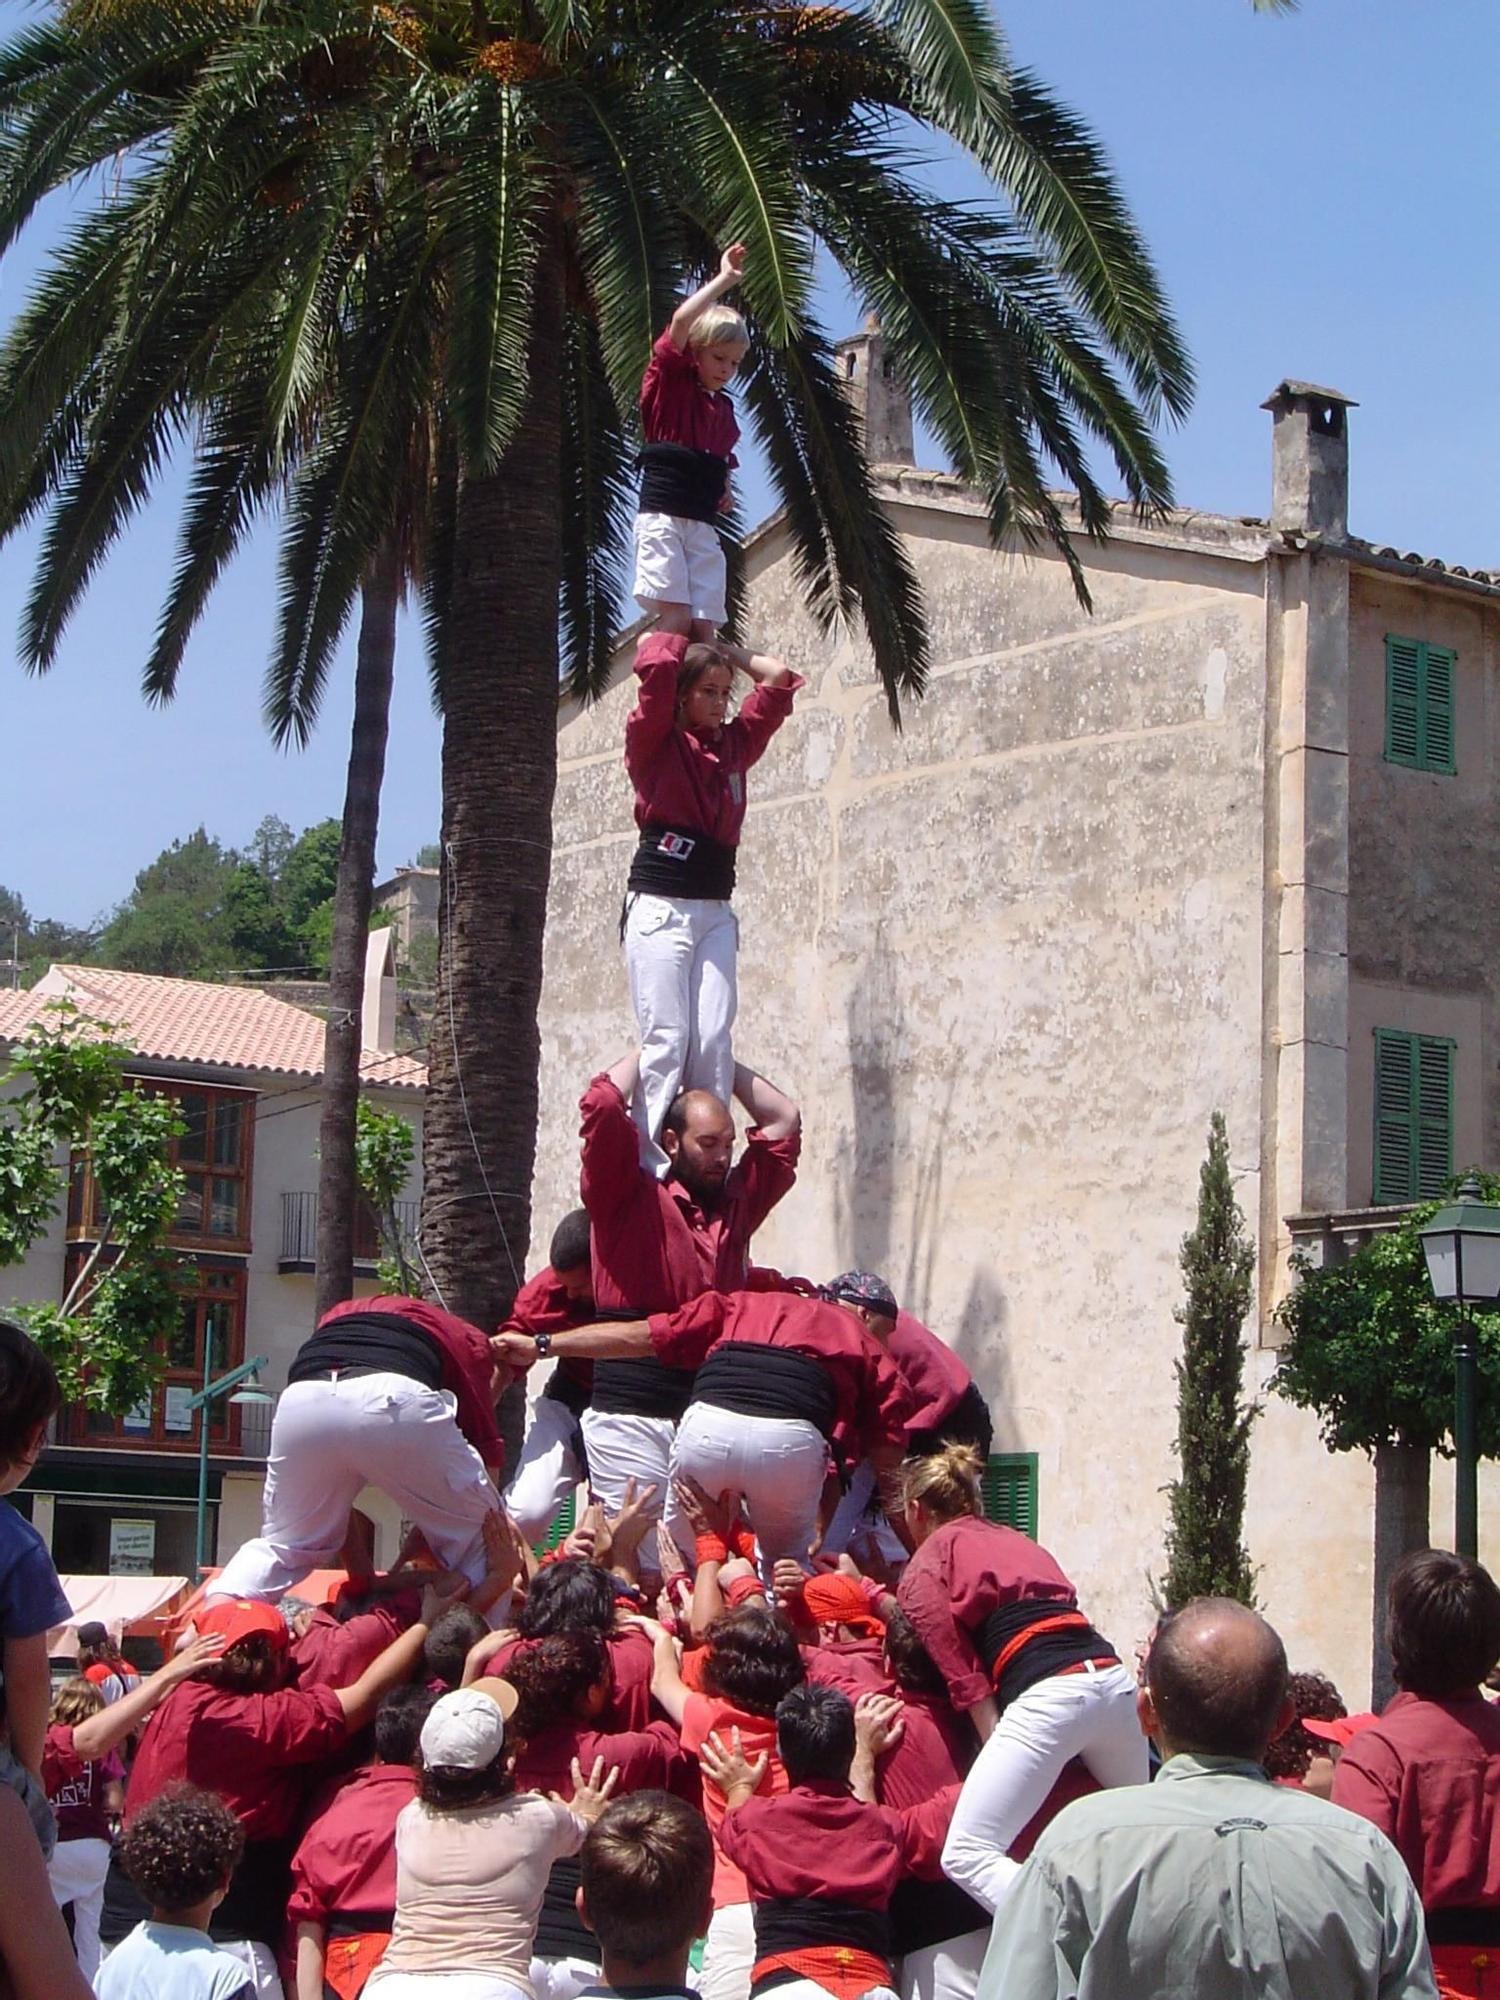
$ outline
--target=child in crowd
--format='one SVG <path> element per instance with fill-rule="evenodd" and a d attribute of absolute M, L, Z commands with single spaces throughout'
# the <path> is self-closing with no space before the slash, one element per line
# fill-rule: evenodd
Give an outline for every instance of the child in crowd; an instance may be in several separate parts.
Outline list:
<path fill-rule="evenodd" d="M 602 1961 L 602 1986 L 592 1989 L 595 1994 L 629 1995 L 631 2000 L 686 2000 L 689 1957 L 693 1941 L 706 1930 L 712 1908 L 713 1844 L 704 1818 L 686 1803 L 662 1791 L 645 1790 L 611 1804 L 587 1835 L 582 1850 L 578 1911 L 585 1925 L 596 1934 Z"/>
<path fill-rule="evenodd" d="M 732 504 L 729 481 L 739 429 L 727 388 L 750 343 L 742 316 L 718 302 L 741 281 L 745 246 L 736 243 L 724 252 L 718 274 L 684 301 L 655 345 L 641 386 L 640 407 L 645 444 L 641 457 L 643 481 L 635 527 L 635 572 L 633 593 L 645 608 L 656 613 L 660 632 L 711 640 L 726 619 L 725 560 L 716 522 Z"/>
<path fill-rule="evenodd" d="M 53 1701 L 44 1754 L 43 1777 L 57 1824 L 57 1842 L 47 1870 L 59 1908 L 72 1907 L 74 1944 L 81 1970 L 92 1980 L 101 1962 L 99 1927 L 111 1851 L 111 1820 L 118 1818 L 123 1801 L 124 1765 L 115 1751 L 94 1759 L 78 1757 L 74 1749 L 74 1729 L 105 1709 L 106 1701 L 98 1686 L 81 1677 L 64 1682 Z"/>
<path fill-rule="evenodd" d="M 72 1616 L 47 1548 L 37 1530 L 13 1507 L 0 1504 L 0 1667 L 3 1671 L 5 1740 L 0 1742 L 0 1781 L 21 1795 L 46 1857 L 50 1858 L 56 1838 L 56 1827 L 41 1774 L 51 1697 L 47 1632 Z M 62 1400 L 52 1363 L 18 1325 L 0 1319 L 0 1497 L 16 1490 L 30 1473 L 45 1443 L 47 1426 Z"/>
<path fill-rule="evenodd" d="M 135 1816 L 122 1839 L 121 1858 L 129 1876 L 151 1905 L 151 1913 L 109 1954 L 95 1984 L 98 2000 L 251 2000 L 256 1988 L 245 1962 L 213 1944 L 206 1927 L 226 1892 L 243 1847 L 243 1834 L 236 1816 L 216 1797 L 183 1785 L 162 1792 Z"/>

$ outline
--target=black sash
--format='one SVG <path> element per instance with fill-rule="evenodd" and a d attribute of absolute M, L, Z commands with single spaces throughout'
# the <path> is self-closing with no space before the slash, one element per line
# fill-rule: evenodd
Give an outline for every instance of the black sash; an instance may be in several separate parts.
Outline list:
<path fill-rule="evenodd" d="M 1449 1907 L 1428 1911 L 1425 1917 L 1427 1939 L 1430 1946 L 1493 1947 L 1500 1944 L 1500 1908 L 1490 1907 Z"/>
<path fill-rule="evenodd" d="M 824 1946 L 840 1946 L 868 1952 L 889 1962 L 892 1955 L 892 1928 L 888 1913 L 826 1898 L 775 1898 L 754 1904 L 753 1921 L 757 1960 L 789 1952 Z"/>
<path fill-rule="evenodd" d="M 837 1416 L 836 1390 L 827 1370 L 807 1356 L 787 1349 L 744 1342 L 723 1342 L 707 1357 L 698 1372 L 692 1400 L 748 1416 L 810 1421 L 826 1438 L 831 1438 Z"/>
<path fill-rule="evenodd" d="M 554 1370 L 542 1394 L 542 1399 L 559 1401 L 578 1419 L 590 1405 L 590 1388 L 560 1364 Z"/>
<path fill-rule="evenodd" d="M 442 1388 L 442 1353 L 433 1337 L 402 1315 L 370 1312 L 344 1315 L 317 1330 L 296 1353 L 288 1371 L 288 1383 L 329 1379 L 335 1372 L 343 1377 L 392 1372 L 434 1391 Z"/>
<path fill-rule="evenodd" d="M 1115 1658 L 1114 1649 L 1095 1628 L 1085 1621 L 1033 1637 L 1011 1654 L 994 1686 L 998 1706 L 1002 1710 L 1012 1699 L 1040 1681 L 1085 1662 Z M 992 1672 L 1003 1651 L 1019 1633 L 1050 1618 L 1067 1615 L 1078 1618 L 1077 1606 L 1062 1601 L 1027 1599 L 1000 1605 L 982 1621 L 975 1635 L 975 1647 Z"/>
<path fill-rule="evenodd" d="M 596 1362 L 591 1407 L 596 1414 L 622 1414 L 679 1420 L 693 1396 L 694 1371 L 671 1368 L 654 1358 Z"/>
<path fill-rule="evenodd" d="M 596 1935 L 585 1927 L 577 1911 L 575 1897 L 581 1881 L 581 1862 L 577 1856 L 565 1856 L 553 1862 L 545 1889 L 533 1947 L 535 1955 L 541 1958 L 574 1958 L 596 1966 L 601 1964 L 601 1953 Z"/>
<path fill-rule="evenodd" d="M 642 829 L 627 881 L 627 893 L 640 893 L 686 899 L 731 900 L 735 886 L 737 850 L 692 828 L 676 828 L 652 821 Z"/>
<path fill-rule="evenodd" d="M 643 475 L 638 511 L 715 524 L 728 483 L 728 461 L 716 454 L 677 443 L 647 442 L 637 458 Z"/>

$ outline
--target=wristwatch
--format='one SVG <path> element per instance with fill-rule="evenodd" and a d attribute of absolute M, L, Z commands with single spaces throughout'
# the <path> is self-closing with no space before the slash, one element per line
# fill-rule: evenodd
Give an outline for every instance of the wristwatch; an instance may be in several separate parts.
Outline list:
<path fill-rule="evenodd" d="M 553 1343 L 553 1335 L 546 1330 L 533 1335 L 538 1360 L 546 1359 L 552 1351 Z"/>

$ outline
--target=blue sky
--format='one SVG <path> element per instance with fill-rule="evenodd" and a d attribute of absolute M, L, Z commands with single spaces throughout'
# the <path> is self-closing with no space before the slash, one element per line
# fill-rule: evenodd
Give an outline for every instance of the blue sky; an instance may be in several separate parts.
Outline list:
<path fill-rule="evenodd" d="M 1499 23 L 1491 0 L 1444 0 L 1418 8 L 1388 0 L 1308 0 L 1292 18 L 1254 16 L 1246 0 L 1006 0 L 999 10 L 1018 60 L 1039 71 L 1103 138 L 1165 277 L 1198 368 L 1196 409 L 1166 443 L 1180 503 L 1220 512 L 1263 513 L 1268 500 L 1269 420 L 1257 406 L 1284 374 L 1350 394 L 1353 531 L 1469 565 L 1500 565 L 1500 401 L 1495 384 L 1500 156 L 1493 142 Z M 0 807 L 0 882 L 21 892 L 35 915 L 87 922 L 127 893 L 136 869 L 201 823 L 228 843 L 243 842 L 267 811 L 300 827 L 341 808 L 352 664 L 347 648 L 315 741 L 304 753 L 274 752 L 259 720 L 259 686 L 276 601 L 272 536 L 262 533 L 220 590 L 167 710 L 148 709 L 137 692 L 139 670 L 171 564 L 178 488 L 169 480 L 95 584 L 49 677 L 27 680 L 14 657 L 15 619 L 29 582 L 31 545 L 18 542 L 0 553 L 0 679 L 8 754 Z M 439 744 L 415 625 L 404 628 L 379 852 L 385 872 L 437 833 Z M 57 208 L 0 266 L 0 318 L 13 313 L 65 212 Z"/>

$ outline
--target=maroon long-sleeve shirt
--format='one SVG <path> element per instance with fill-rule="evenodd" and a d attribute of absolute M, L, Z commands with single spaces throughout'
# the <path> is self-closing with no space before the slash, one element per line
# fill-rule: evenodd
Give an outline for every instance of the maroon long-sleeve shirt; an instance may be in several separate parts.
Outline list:
<path fill-rule="evenodd" d="M 1058 1611 L 1077 1609 L 1074 1588 L 1048 1552 L 1016 1530 L 969 1515 L 940 1526 L 916 1551 L 902 1574 L 896 1597 L 948 1684 L 954 1707 L 967 1711 L 993 1692 L 989 1666 L 976 1645 L 976 1633 L 990 1613 L 1005 1605 L 1026 1601 L 1056 1606 Z"/>
<path fill-rule="evenodd" d="M 696 1370 L 717 1347 L 733 1343 L 774 1348 L 804 1356 L 822 1368 L 832 1381 L 837 1408 L 830 1443 L 847 1463 L 883 1448 L 903 1447 L 911 1403 L 906 1385 L 888 1354 L 851 1312 L 821 1300 L 783 1292 L 739 1291 L 705 1293 L 672 1313 L 649 1316 L 653 1351 L 667 1366 Z"/>
<path fill-rule="evenodd" d="M 292 1862 L 292 1889 L 287 1912 L 289 1928 L 303 1921 L 326 1925 L 333 1917 L 363 1914 L 389 1919 L 396 1902 L 395 1820 L 416 1794 L 416 1773 L 408 1765 L 376 1763 L 358 1768 L 314 1808 Z"/>
<path fill-rule="evenodd" d="M 1399 1849 L 1426 1908 L 1500 1908 L 1500 1710 L 1475 1693 L 1439 1701 L 1401 1691 L 1390 1701 L 1378 1721 L 1357 1731 L 1338 1759 L 1332 1793 L 1333 1802 L 1370 1820 Z"/>
<path fill-rule="evenodd" d="M 884 1910 L 902 1877 L 913 1874 L 930 1881 L 939 1878 L 941 1850 L 959 1787 L 909 1813 L 858 1801 L 845 1786 L 830 1780 L 811 1780 L 793 1785 L 783 1797 L 754 1797 L 725 1814 L 718 1835 L 723 1852 L 744 1872 L 754 1902 L 808 1897 L 868 1910 Z"/>
<path fill-rule="evenodd" d="M 581 1102 L 581 1196 L 592 1223 L 594 1302 L 599 1315 L 668 1313 L 711 1288 L 731 1290 L 743 1283 L 752 1235 L 795 1182 L 801 1131 L 773 1140 L 753 1128 L 714 1208 L 706 1211 L 672 1175 L 662 1180 L 640 1166 L 640 1136 L 620 1091 L 606 1073 L 595 1076 Z"/>
<path fill-rule="evenodd" d="M 759 759 L 790 712 L 802 679 L 795 676 L 778 686 L 755 685 L 745 697 L 737 713 L 710 737 L 682 728 L 677 719 L 677 676 L 689 641 L 676 635 L 654 634 L 641 641 L 636 658 L 638 700 L 626 721 L 625 764 L 634 789 L 636 825 L 656 824 L 700 833 L 727 847 L 739 844 L 746 806 L 746 773 Z"/>
<path fill-rule="evenodd" d="M 523 1284 L 516 1294 L 508 1317 L 501 1330 L 520 1332 L 534 1337 L 540 1333 L 557 1334 L 589 1323 L 597 1316 L 592 1299 L 578 1300 L 571 1296 L 549 1264 Z M 586 1389 L 592 1385 L 593 1362 L 579 1357 L 558 1356 L 558 1369 Z"/>
<path fill-rule="evenodd" d="M 950 1347 L 915 1317 L 904 1310 L 898 1313 L 888 1344 L 890 1354 L 911 1392 L 916 1409 L 909 1426 L 912 1431 L 938 1430 L 972 1385 L 971 1374 Z"/>

